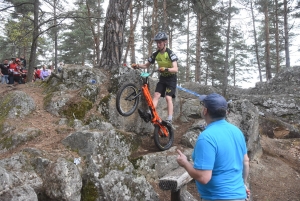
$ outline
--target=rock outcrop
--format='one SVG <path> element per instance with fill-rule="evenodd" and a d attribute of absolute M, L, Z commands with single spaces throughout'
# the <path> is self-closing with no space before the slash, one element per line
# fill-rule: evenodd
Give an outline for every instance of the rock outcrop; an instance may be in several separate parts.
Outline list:
<path fill-rule="evenodd" d="M 79 66 L 69 66 L 64 68 L 62 73 L 57 75 L 53 74 L 44 84 L 46 96 L 44 100 L 45 111 L 62 118 L 58 125 L 71 124 L 76 131 L 71 133 L 61 142 L 69 151 L 78 153 L 78 160 L 67 158 L 62 155 L 55 158 L 47 156 L 52 154 L 41 149 L 36 149 L 28 147 L 9 157 L 0 160 L 0 200 L 91 200 L 159 200 L 158 194 L 150 183 L 155 182 L 169 172 L 177 168 L 175 147 L 163 152 L 156 152 L 136 157 L 131 157 L 139 149 L 141 137 L 153 132 L 151 124 L 147 124 L 135 113 L 127 118 L 119 115 L 115 107 L 115 98 L 117 87 L 129 80 L 137 84 L 139 83 L 139 76 L 136 71 L 130 70 L 121 75 L 110 79 L 99 69 L 86 68 Z M 275 139 L 277 135 L 281 138 L 299 137 L 299 130 L 300 104 L 299 69 L 289 69 L 282 72 L 269 83 L 258 84 L 252 89 L 246 89 L 231 88 L 227 94 L 232 101 L 227 120 L 240 128 L 245 136 L 249 153 L 251 160 L 259 160 L 262 153 L 260 142 L 260 131 Z M 13 91 L 0 98 L 0 153 L 5 153 L 16 148 L 19 144 L 30 140 L 40 133 L 30 126 L 22 133 L 16 130 L 9 122 L 10 118 L 19 119 L 24 118 L 35 110 L 35 102 L 29 95 L 19 91 Z M 174 129 L 179 129 L 182 123 L 195 122 L 181 138 L 181 143 L 185 148 L 184 153 L 190 156 L 197 137 L 202 130 L 204 122 L 200 115 L 200 103 L 197 97 L 179 90 L 174 103 L 176 124 Z M 200 94 L 221 93 L 216 87 L 202 86 L 196 83 L 185 83 L 181 86 Z M 166 113 L 166 103 L 162 100 L 158 107 L 159 114 L 164 118 Z M 153 94 L 157 79 L 150 78 L 150 89 Z M 276 131 L 289 130 L 285 135 L 275 134 L 275 127 L 280 127 Z M 142 103 L 139 107 L 145 107 Z M 95 112 L 91 113 L 92 108 Z M 260 126 L 261 121 L 264 125 Z"/>

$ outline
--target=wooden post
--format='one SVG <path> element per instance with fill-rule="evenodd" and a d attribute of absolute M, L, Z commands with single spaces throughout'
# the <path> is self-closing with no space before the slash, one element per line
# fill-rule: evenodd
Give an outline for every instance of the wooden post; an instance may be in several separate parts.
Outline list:
<path fill-rule="evenodd" d="M 163 190 L 171 190 L 171 201 L 180 201 L 181 188 L 183 187 L 193 179 L 189 175 L 184 168 L 180 167 L 181 168 L 176 169 L 160 179 L 159 180 L 159 187 Z M 186 188 L 181 189 L 184 190 L 186 190 Z"/>

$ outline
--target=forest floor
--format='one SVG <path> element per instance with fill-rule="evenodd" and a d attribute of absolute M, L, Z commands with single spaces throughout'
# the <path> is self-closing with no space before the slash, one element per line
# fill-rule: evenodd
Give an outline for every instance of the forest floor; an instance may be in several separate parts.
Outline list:
<path fill-rule="evenodd" d="M 259 161 L 250 161 L 250 186 L 252 198 L 253 201 L 300 201 L 300 179 L 299 172 L 292 168 L 297 164 L 290 164 L 292 163 L 283 159 L 285 157 L 267 154 L 265 151 Z M 71 128 L 57 129 L 58 125 L 59 117 L 55 117 L 43 109 L 43 100 L 44 96 L 42 87 L 35 83 L 26 83 L 28 84 L 4 85 L 0 85 L 0 96 L 5 96 L 6 93 L 13 90 L 18 90 L 23 91 L 30 95 L 35 100 L 36 106 L 36 110 L 25 118 L 21 120 L 16 125 L 17 129 L 23 129 L 26 127 L 34 127 L 39 128 L 42 132 L 42 134 L 36 138 L 20 146 L 13 150 L 0 155 L 0 159 L 6 158 L 13 154 L 18 152 L 26 147 L 32 147 L 52 153 L 53 157 L 61 155 L 68 155 L 71 157 L 77 157 L 76 153 L 72 153 L 61 144 L 61 142 L 73 129 Z M 176 127 L 174 146 L 181 148 L 185 148 L 180 145 L 180 140 L 182 136 L 190 126 L 191 124 L 184 124 L 176 125 L 175 121 L 174 124 Z M 157 183 L 151 183 L 159 195 L 161 201 L 167 201 L 171 200 L 170 191 L 164 191 L 160 190 Z M 152 152 L 158 151 L 155 147 L 153 140 L 149 138 L 142 143 L 143 148 Z M 197 200 L 201 200 L 198 193 L 194 182 L 190 182 L 187 189 Z M 263 150 L 265 145 L 269 149 L 275 148 L 273 143 L 270 144 L 267 137 L 261 137 L 261 143 Z M 295 155 L 299 157 L 300 149 L 295 149 Z M 64 132 L 56 132 L 59 130 Z"/>

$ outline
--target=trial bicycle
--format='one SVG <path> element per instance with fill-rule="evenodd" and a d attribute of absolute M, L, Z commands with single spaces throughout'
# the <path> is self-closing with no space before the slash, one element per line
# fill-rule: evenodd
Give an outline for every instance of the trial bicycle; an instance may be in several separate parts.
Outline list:
<path fill-rule="evenodd" d="M 120 87 L 117 93 L 116 100 L 116 108 L 120 115 L 125 116 L 129 116 L 133 114 L 136 110 L 138 106 L 140 99 L 142 93 L 151 113 L 151 122 L 154 126 L 154 141 L 156 146 L 161 150 L 168 150 L 172 146 L 174 139 L 174 131 L 171 124 L 161 119 L 158 114 L 155 107 L 154 107 L 152 98 L 150 94 L 149 85 L 149 78 L 150 74 L 143 71 L 140 75 L 141 85 L 139 89 L 135 84 L 131 83 L 127 83 Z"/>

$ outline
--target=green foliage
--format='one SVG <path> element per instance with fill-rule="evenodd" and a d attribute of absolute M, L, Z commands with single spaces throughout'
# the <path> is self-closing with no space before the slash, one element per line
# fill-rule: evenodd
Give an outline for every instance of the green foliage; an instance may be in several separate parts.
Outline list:
<path fill-rule="evenodd" d="M 104 12 L 101 4 L 98 4 L 98 1 L 88 1 L 78 3 L 78 10 L 75 11 L 74 15 L 78 16 L 68 27 L 67 25 L 67 30 L 73 30 L 71 31 L 64 31 L 60 39 L 63 41 L 60 49 L 62 50 L 61 59 L 66 63 L 78 64 L 82 65 L 86 63 L 93 63 L 93 52 L 95 45 L 96 41 L 94 40 L 96 35 L 100 41 L 102 30 L 101 28 L 99 33 L 97 26 L 101 26 L 100 23 Z"/>
<path fill-rule="evenodd" d="M 23 55 L 25 54 L 23 53 L 28 51 L 32 41 L 32 28 L 29 21 L 24 18 L 19 21 L 17 21 L 9 20 L 5 25 L 4 32 L 5 30 L 6 38 L 3 38 L 3 42 L 1 43 L 7 44 L 5 50 L 6 48 L 7 53 L 5 54 L 8 55 L 4 58 L 9 58 Z"/>
<path fill-rule="evenodd" d="M 81 201 L 96 201 L 99 196 L 99 193 L 98 193 L 96 185 L 91 181 L 88 181 L 86 185 L 84 185 L 81 191 Z"/>
<path fill-rule="evenodd" d="M 59 113 L 63 114 L 64 116 L 70 120 L 76 119 L 75 118 L 83 121 L 86 114 L 92 107 L 92 102 L 91 102 L 86 99 L 81 97 L 82 98 L 77 98 L 77 100 L 75 101 L 71 101 L 67 102 L 65 106 L 63 108 Z"/>
<path fill-rule="evenodd" d="M 99 104 L 99 107 L 101 107 L 101 114 L 105 117 L 103 118 L 109 119 L 109 102 L 111 98 L 111 95 L 110 94 L 106 96 L 102 99 L 101 100 Z"/>
<path fill-rule="evenodd" d="M 138 160 L 142 160 L 143 158 L 141 155 L 140 157 L 134 158 L 130 158 L 129 161 L 133 164 L 134 168 L 134 169 L 138 169 L 139 167 L 137 164 Z"/>
<path fill-rule="evenodd" d="M 88 24 L 81 23 L 76 21 L 71 25 L 67 28 L 73 31 L 69 32 L 66 32 L 62 34 L 61 40 L 63 41 L 61 46 L 60 47 L 60 48 L 62 52 L 61 57 L 60 59 L 64 61 L 65 63 L 80 64 L 84 64 L 86 60 L 87 61 L 91 60 L 92 58 L 92 54 L 93 42 L 91 33 L 87 25 Z"/>
<path fill-rule="evenodd" d="M 231 37 L 230 35 L 231 41 L 230 50 L 229 55 L 230 53 L 229 64 L 229 74 L 228 72 L 229 78 L 229 83 L 233 86 L 235 86 L 243 81 L 248 81 L 254 79 L 252 75 L 254 71 L 254 67 L 249 65 L 247 61 L 249 59 L 248 56 L 248 52 L 250 51 L 250 47 L 247 46 L 243 37 L 242 36 L 242 30 L 236 29 L 235 28 L 231 30 Z"/>
<path fill-rule="evenodd" d="M 1 98 L 0 103 L 0 133 L 1 133 L 3 129 L 3 125 L 5 121 L 8 114 L 8 113 L 12 107 L 12 106 L 10 107 L 8 106 L 11 101 L 11 95 L 7 94 L 7 95 Z"/>
<path fill-rule="evenodd" d="M 0 144 L 2 145 L 2 149 L 10 149 L 8 148 L 12 147 L 13 143 L 12 145 L 12 137 L 11 136 L 9 137 L 4 137 L 4 138 L 0 140 Z"/>
<path fill-rule="evenodd" d="M 26 15 L 27 14 L 30 12 L 32 12 L 33 8 L 33 4 L 35 0 L 7 0 L 5 1 L 12 3 L 15 7 L 15 11 L 17 12 L 13 14 L 13 17 L 17 17 L 18 16 L 17 13 L 24 14 Z"/>

